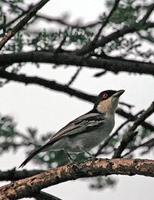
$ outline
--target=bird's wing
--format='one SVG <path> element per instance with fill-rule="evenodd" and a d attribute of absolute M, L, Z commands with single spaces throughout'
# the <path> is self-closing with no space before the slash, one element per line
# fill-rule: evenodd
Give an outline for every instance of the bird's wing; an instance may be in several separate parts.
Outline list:
<path fill-rule="evenodd" d="M 76 135 L 77 134 L 83 133 L 94 129 L 98 127 L 103 125 L 104 121 L 104 115 L 98 113 L 90 112 L 88 113 L 87 113 L 74 120 L 68 124 L 63 128 L 59 130 L 56 134 L 51 137 L 51 138 L 46 144 L 42 146 L 38 149 L 33 151 L 24 161 L 20 166 L 21 167 L 22 167 L 28 163 L 34 156 L 47 148 L 52 145 L 56 142 L 64 137 L 72 137 Z"/>
<path fill-rule="evenodd" d="M 102 125 L 103 125 L 104 121 L 104 115 L 97 113 L 89 112 L 85 114 L 72 121 L 64 127 L 58 131 L 55 135 L 52 136 L 49 142 L 55 140 L 60 139 L 66 136 L 76 136 L 74 135 L 78 134 L 92 130 Z"/>

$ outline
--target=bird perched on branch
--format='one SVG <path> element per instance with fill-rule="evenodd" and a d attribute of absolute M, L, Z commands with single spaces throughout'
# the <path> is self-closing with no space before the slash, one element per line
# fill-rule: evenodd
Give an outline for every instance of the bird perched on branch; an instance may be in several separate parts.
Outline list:
<path fill-rule="evenodd" d="M 98 145 L 109 135 L 112 130 L 114 126 L 114 118 L 116 109 L 118 105 L 119 98 L 124 92 L 124 90 L 117 90 L 119 91 L 111 90 L 107 90 L 102 92 L 101 92 L 98 96 L 94 105 L 93 109 L 87 113 L 83 115 L 82 115 L 69 123 L 64 127 L 58 131 L 55 135 L 52 136 L 46 144 L 35 150 L 28 156 L 20 166 L 21 167 L 22 167 L 28 163 L 35 155 L 41 152 L 46 151 L 52 150 L 53 151 L 63 150 L 68 153 L 72 153 L 87 152 L 93 148 Z"/>

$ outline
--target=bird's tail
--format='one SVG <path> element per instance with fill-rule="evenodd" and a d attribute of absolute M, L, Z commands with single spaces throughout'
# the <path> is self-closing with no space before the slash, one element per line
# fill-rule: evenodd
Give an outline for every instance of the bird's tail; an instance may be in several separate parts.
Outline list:
<path fill-rule="evenodd" d="M 35 150 L 23 161 L 19 167 L 20 169 L 20 167 L 24 167 L 35 155 L 41 152 L 41 151 L 46 149 L 50 144 L 49 142 L 47 143 L 41 147 L 36 150 Z"/>

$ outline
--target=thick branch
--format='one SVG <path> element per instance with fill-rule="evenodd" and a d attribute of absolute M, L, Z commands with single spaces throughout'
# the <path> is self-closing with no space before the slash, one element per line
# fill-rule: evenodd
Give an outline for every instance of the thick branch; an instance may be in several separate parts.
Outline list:
<path fill-rule="evenodd" d="M 114 159 L 110 160 L 106 159 L 99 159 L 94 161 L 90 161 L 76 165 L 67 165 L 53 169 L 51 169 L 47 171 L 29 178 L 23 179 L 1 187 L 0 190 L 0 200 L 10 200 L 14 199 L 15 200 L 20 198 L 29 197 L 33 196 L 34 193 L 39 193 L 40 190 L 47 187 L 71 180 L 75 180 L 79 178 L 91 177 L 98 176 L 104 176 L 113 174 L 130 175 L 141 175 L 145 176 L 154 177 L 154 162 L 153 160 L 127 159 Z"/>
<path fill-rule="evenodd" d="M 120 59 L 114 59 L 108 58 L 110 59 L 102 58 L 89 58 L 81 56 L 76 55 L 73 53 L 57 53 L 55 54 L 51 52 L 38 52 L 30 51 L 32 52 L 28 52 L 9 54 L 1 54 L 0 57 L 0 65 L 3 66 L 10 65 L 16 63 L 28 62 L 41 63 L 52 63 L 57 65 L 61 65 L 63 64 L 68 65 L 72 65 L 80 67 L 80 66 L 94 69 L 99 68 L 97 69 L 102 69 L 116 73 L 121 72 L 126 72 L 144 74 L 154 75 L 154 65 L 153 63 L 149 63 L 137 61 Z"/>
<path fill-rule="evenodd" d="M 45 170 L 24 170 L 16 171 L 16 169 L 11 169 L 13 170 L 1 171 L 0 172 L 0 181 L 15 181 L 21 179 L 22 179 L 33 176 L 39 174 L 43 172 L 45 172 Z M 35 199 L 40 200 L 62 200 L 52 195 L 42 191 L 39 192 L 41 193 L 34 194 Z"/>
<path fill-rule="evenodd" d="M 31 18 L 35 15 L 37 11 L 41 9 L 49 0 L 42 0 L 32 8 L 26 15 L 18 24 L 17 22 L 17 25 L 4 36 L 0 42 L 0 49 L 2 49 L 2 48 L 8 41 L 9 40 L 19 31 L 24 27 Z"/>
<path fill-rule="evenodd" d="M 139 125 L 141 125 L 142 122 L 151 115 L 154 111 L 154 102 L 152 102 L 152 103 L 148 109 L 143 113 L 142 113 L 140 117 L 135 120 L 133 124 L 125 134 L 123 137 L 123 138 L 119 146 L 115 152 L 113 157 L 116 158 L 120 157 L 122 153 L 129 143 L 129 141 L 130 143 L 137 134 L 137 132 L 134 132 Z"/>
<path fill-rule="evenodd" d="M 27 84 L 35 84 L 43 86 L 47 88 L 62 92 L 69 94 L 71 96 L 75 96 L 84 100 L 91 101 L 89 102 L 94 102 L 96 97 L 92 95 L 90 95 L 78 90 L 76 90 L 67 86 L 68 85 L 63 85 L 58 83 L 54 81 L 48 80 L 34 76 L 27 76 L 23 74 L 18 74 L 12 73 L 5 71 L 0 71 L 0 77 L 3 78 L 8 79 L 6 80 L 11 80 Z"/>
<path fill-rule="evenodd" d="M 11 169 L 13 170 L 1 171 L 0 172 L 0 181 L 15 181 L 21 179 L 22 179 L 33 176 L 42 172 L 44 172 L 44 170 L 18 170 L 18 171 L 15 169 Z"/>

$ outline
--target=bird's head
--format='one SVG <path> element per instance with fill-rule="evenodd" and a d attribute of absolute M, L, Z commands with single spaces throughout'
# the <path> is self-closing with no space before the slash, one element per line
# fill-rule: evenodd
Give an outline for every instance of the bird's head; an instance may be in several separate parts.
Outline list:
<path fill-rule="evenodd" d="M 95 105 L 95 109 L 99 112 L 102 113 L 106 113 L 113 114 L 115 111 L 118 105 L 119 97 L 123 94 L 125 90 L 117 90 L 119 91 L 111 90 L 107 90 L 102 92 L 98 95 L 98 97 Z"/>

